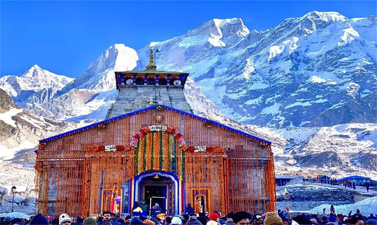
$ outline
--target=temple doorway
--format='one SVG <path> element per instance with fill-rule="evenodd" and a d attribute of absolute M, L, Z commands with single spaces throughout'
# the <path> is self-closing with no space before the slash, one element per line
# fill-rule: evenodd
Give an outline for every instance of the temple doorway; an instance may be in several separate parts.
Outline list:
<path fill-rule="evenodd" d="M 147 203 L 149 208 L 148 215 L 150 215 L 152 207 L 157 203 L 164 213 L 168 213 L 172 215 L 179 212 L 179 186 L 179 181 L 173 174 L 160 171 L 149 171 L 135 177 L 135 201 L 140 202 L 143 200 Z"/>
<path fill-rule="evenodd" d="M 158 206 L 162 209 L 162 212 L 166 212 L 167 207 L 167 201 L 168 185 L 162 184 L 154 185 L 145 185 L 144 188 L 144 198 L 147 202 L 149 206 L 149 209 L 153 209 L 151 208 L 156 205 L 157 202 Z"/>

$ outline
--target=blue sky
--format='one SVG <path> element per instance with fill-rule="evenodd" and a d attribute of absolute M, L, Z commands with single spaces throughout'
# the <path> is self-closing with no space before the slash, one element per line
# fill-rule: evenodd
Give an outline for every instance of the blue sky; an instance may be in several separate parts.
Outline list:
<path fill-rule="evenodd" d="M 193 29 L 214 18 L 242 18 L 246 26 L 250 29 L 263 30 L 275 27 L 288 17 L 299 17 L 311 11 L 336 11 L 350 18 L 359 17 L 365 17 L 377 14 L 377 4 L 375 0 L 361 1 L 264 1 L 260 0 L 248 1 L 6 1 L 0 0 L 0 21 L 1 25 L 0 54 L 0 76 L 18 74 L 35 64 L 52 72 L 72 77 L 76 77 L 85 71 L 89 65 L 93 61 L 111 45 L 119 42 L 137 50 L 154 41 L 163 41 L 183 34 L 188 30 Z"/>

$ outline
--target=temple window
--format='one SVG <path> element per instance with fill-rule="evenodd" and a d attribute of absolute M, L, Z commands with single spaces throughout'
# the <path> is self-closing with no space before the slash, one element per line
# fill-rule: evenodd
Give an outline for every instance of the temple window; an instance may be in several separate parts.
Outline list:
<path fill-rule="evenodd" d="M 155 79 L 153 78 L 148 78 L 147 80 L 147 84 L 150 85 L 155 85 Z"/>
<path fill-rule="evenodd" d="M 144 78 L 139 77 L 139 78 L 136 79 L 136 85 L 144 85 Z"/>
<path fill-rule="evenodd" d="M 167 85 L 167 80 L 163 78 L 159 79 L 159 85 Z"/>

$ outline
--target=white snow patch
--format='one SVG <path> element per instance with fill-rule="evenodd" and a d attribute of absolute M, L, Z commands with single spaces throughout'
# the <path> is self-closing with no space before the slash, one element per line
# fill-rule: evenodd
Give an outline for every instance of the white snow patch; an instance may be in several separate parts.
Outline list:
<path fill-rule="evenodd" d="M 242 77 L 246 79 L 248 82 L 250 79 L 251 75 L 255 70 L 255 68 L 253 64 L 250 60 L 251 59 L 247 59 L 247 62 L 245 68 L 243 70 Z"/>
<path fill-rule="evenodd" d="M 284 47 L 285 47 L 284 45 L 280 45 L 278 46 L 274 46 L 270 47 L 269 51 L 269 55 L 268 60 L 269 61 L 273 58 L 280 54 L 284 51 Z"/>
<path fill-rule="evenodd" d="M 211 33 L 211 37 L 207 39 L 209 40 L 208 41 L 212 46 L 217 47 L 225 47 L 226 45 L 225 43 L 220 40 L 220 38 L 212 34 Z"/>
<path fill-rule="evenodd" d="M 309 102 L 296 102 L 292 104 L 285 107 L 286 109 L 289 108 L 297 106 L 309 106 L 312 104 Z"/>
<path fill-rule="evenodd" d="M 23 141 L 22 141 L 20 145 L 14 148 L 9 148 L 5 146 L 0 145 L 1 150 L 0 153 L 0 159 L 5 160 L 7 160 L 12 159 L 17 152 L 23 149 L 30 149 L 36 147 L 36 143 L 31 142 L 27 140 Z"/>
<path fill-rule="evenodd" d="M 356 209 L 359 209 L 362 214 L 365 215 L 375 214 L 376 213 L 377 205 L 377 197 L 372 197 L 363 200 L 354 204 L 350 204 L 340 205 L 335 206 L 336 213 L 347 215 L 351 211 L 356 213 Z M 329 204 L 323 204 L 310 210 L 310 213 L 322 214 L 322 209 L 325 208 L 329 209 L 331 205 Z"/>
<path fill-rule="evenodd" d="M 312 76 L 311 78 L 311 82 L 314 83 L 325 83 L 326 81 L 326 80 L 317 76 Z"/>
<path fill-rule="evenodd" d="M 179 42 L 178 47 L 182 48 L 186 48 L 197 45 L 203 45 L 206 41 L 207 37 L 203 36 L 193 36 L 191 37 L 186 37 Z"/>
<path fill-rule="evenodd" d="M 262 112 L 260 113 L 263 114 L 277 114 L 279 113 L 279 109 L 281 105 L 280 103 L 274 103 L 274 105 L 264 108 Z"/>
<path fill-rule="evenodd" d="M 262 102 L 262 97 L 261 96 L 255 99 L 251 99 L 247 101 L 243 104 L 248 105 L 258 104 Z"/>
<path fill-rule="evenodd" d="M 14 116 L 23 111 L 23 109 L 19 109 L 13 108 L 8 111 L 4 113 L 1 113 L 0 116 L 0 120 L 1 120 L 6 123 L 14 127 L 16 127 L 15 121 L 12 118 L 12 116 Z"/>

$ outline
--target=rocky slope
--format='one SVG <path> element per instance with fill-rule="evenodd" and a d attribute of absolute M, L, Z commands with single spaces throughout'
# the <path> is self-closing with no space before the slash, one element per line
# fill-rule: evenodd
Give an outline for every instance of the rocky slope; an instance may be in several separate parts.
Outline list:
<path fill-rule="evenodd" d="M 4 90 L 0 89 L 0 178 L 0 186 L 12 184 L 24 186 L 25 184 L 32 185 L 34 181 L 34 171 L 35 155 L 34 151 L 37 147 L 39 140 L 50 136 L 59 133 L 76 128 L 80 124 L 72 124 L 64 122 L 55 121 L 50 119 L 37 116 L 18 106 Z"/>

